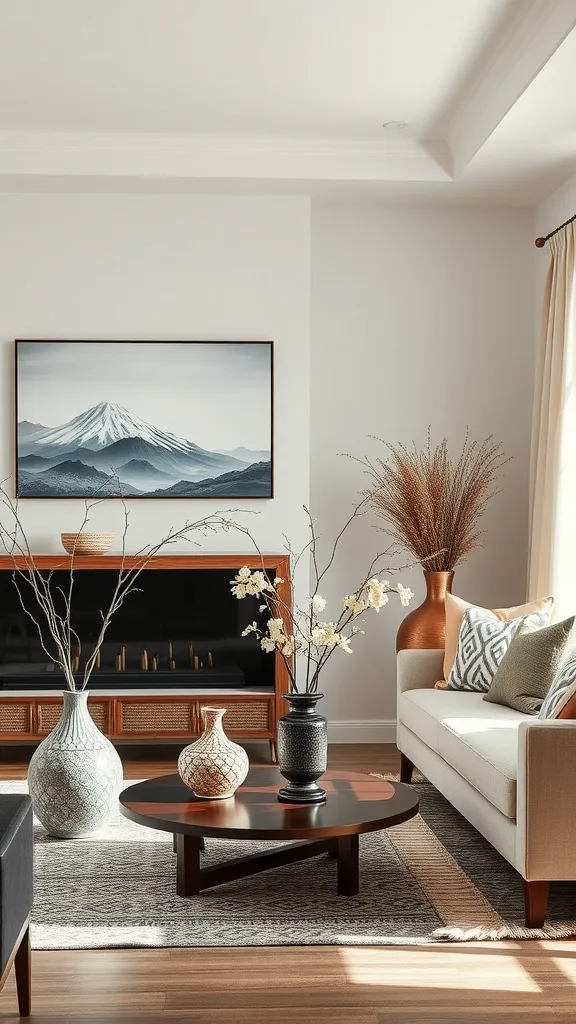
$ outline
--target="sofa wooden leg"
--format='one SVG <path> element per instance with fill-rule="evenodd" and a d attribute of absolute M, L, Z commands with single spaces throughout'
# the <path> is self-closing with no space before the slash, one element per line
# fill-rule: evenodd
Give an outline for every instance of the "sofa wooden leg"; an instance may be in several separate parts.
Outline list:
<path fill-rule="evenodd" d="M 550 881 L 528 881 L 524 880 L 524 894 L 526 926 L 530 928 L 540 928 L 544 925 L 549 897 L 550 885 Z"/>
<path fill-rule="evenodd" d="M 30 1016 L 31 1010 L 31 962 L 30 939 L 30 931 L 29 928 L 25 932 L 15 956 L 14 962 L 17 990 L 19 1011 L 20 1017 L 26 1017 Z"/>
<path fill-rule="evenodd" d="M 412 775 L 414 768 L 414 764 L 407 757 L 404 753 L 400 753 L 400 781 L 403 783 L 411 783 Z"/>

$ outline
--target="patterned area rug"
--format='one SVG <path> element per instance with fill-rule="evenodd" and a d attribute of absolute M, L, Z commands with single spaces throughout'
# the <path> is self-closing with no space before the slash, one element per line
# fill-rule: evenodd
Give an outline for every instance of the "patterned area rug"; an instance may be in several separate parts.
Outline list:
<path fill-rule="evenodd" d="M 406 944 L 474 939 L 566 937 L 576 935 L 576 883 L 553 885 L 547 926 L 542 930 L 524 928 L 521 878 L 500 856 L 431 785 L 424 780 L 416 783 L 422 815 L 390 830 L 360 837 L 361 887 L 359 897 L 345 898 L 336 893 L 336 864 L 325 855 L 220 886 L 184 901 L 175 894 L 175 862 L 171 835 L 133 824 L 119 814 L 109 828 L 93 839 L 65 841 L 50 838 L 36 825 L 36 871 L 32 939 L 34 949 L 72 949 L 125 946 L 165 947 L 208 946 Z M 206 863 L 213 863 L 269 848 L 276 844 L 207 840 Z M 2 782 L 0 792 L 24 792 L 24 782 Z"/>

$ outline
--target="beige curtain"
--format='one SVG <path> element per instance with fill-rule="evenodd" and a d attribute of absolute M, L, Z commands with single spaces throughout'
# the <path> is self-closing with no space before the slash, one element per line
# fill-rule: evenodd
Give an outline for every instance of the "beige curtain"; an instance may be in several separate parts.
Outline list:
<path fill-rule="evenodd" d="M 550 262 L 545 287 L 541 333 L 536 372 L 531 461 L 530 546 L 528 590 L 531 598 L 554 595 L 556 601 L 554 618 L 558 620 L 576 612 L 576 222 L 567 225 L 549 240 Z"/>

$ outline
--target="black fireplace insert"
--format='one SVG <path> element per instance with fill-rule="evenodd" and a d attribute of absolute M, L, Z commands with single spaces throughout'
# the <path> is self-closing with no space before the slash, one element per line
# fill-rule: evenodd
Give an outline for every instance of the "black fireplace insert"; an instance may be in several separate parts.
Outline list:
<path fill-rule="evenodd" d="M 114 615 L 89 684 L 89 689 L 261 687 L 274 687 L 274 658 L 261 650 L 255 635 L 241 636 L 242 630 L 252 621 L 264 622 L 268 614 L 260 612 L 261 600 L 252 596 L 239 601 L 230 593 L 230 581 L 236 569 L 170 569 L 144 569 L 138 579 L 138 591 L 130 593 Z M 45 651 L 39 637 L 37 627 L 23 608 L 10 570 L 0 570 L 0 689 L 61 688 L 64 677 L 46 652 L 55 653 L 55 646 L 29 584 L 20 576 L 18 586 L 27 609 L 41 625 Z M 108 608 L 118 576 L 117 569 L 80 569 L 75 572 L 71 622 L 81 642 L 75 646 L 75 676 L 80 681 L 102 624 L 102 612 Z M 67 571 L 57 570 L 51 573 L 51 591 L 58 595 L 58 587 L 67 593 L 70 577 Z M 63 596 L 58 598 L 63 609 Z"/>

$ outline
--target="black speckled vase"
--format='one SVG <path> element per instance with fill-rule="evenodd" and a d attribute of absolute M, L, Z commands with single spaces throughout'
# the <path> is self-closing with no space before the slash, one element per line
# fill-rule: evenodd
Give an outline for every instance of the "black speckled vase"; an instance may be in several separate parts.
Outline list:
<path fill-rule="evenodd" d="M 316 782 L 325 772 L 327 765 L 327 720 L 316 711 L 316 703 L 324 694 L 291 693 L 283 695 L 290 705 L 289 713 L 279 719 L 277 744 L 279 769 L 288 784 L 279 791 L 278 796 L 279 801 L 294 803 L 317 803 L 326 800 L 326 793 Z"/>

